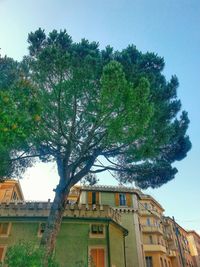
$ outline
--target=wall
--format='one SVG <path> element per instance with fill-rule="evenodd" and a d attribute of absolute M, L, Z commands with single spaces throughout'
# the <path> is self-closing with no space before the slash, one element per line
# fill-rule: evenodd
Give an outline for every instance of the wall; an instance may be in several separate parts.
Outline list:
<path fill-rule="evenodd" d="M 125 237 L 126 256 L 127 262 L 127 267 L 137 266 L 137 267 L 141 266 L 139 262 L 138 255 L 138 245 L 136 241 L 136 235 L 134 218 L 133 213 L 129 212 L 131 213 L 123 213 L 122 219 L 122 223 L 123 227 L 127 229 L 129 231 L 128 236 Z"/>
<path fill-rule="evenodd" d="M 80 221 L 76 222 L 73 220 L 68 220 L 63 222 L 57 239 L 57 243 L 55 253 L 56 257 L 60 262 L 62 267 L 87 267 L 88 261 L 88 246 L 93 245 L 93 246 L 100 245 L 104 245 L 106 248 L 106 236 L 103 238 L 90 238 L 89 235 L 90 227 L 90 223 L 97 223 L 97 221 L 92 221 L 88 222 Z M 12 221 L 9 237 L 0 237 L 0 245 L 10 245 L 15 243 L 23 239 L 25 241 L 31 241 L 39 244 L 40 238 L 38 237 L 39 221 L 33 222 L 29 221 L 29 222 L 22 221 Z M 41 222 L 45 220 L 40 220 Z"/>
<path fill-rule="evenodd" d="M 55 256 L 59 261 L 62 267 L 88 267 L 88 260 L 89 248 L 94 247 L 102 247 L 105 249 L 106 261 L 105 266 L 109 267 L 108 260 L 108 238 L 106 229 L 109 222 L 105 220 L 87 219 L 82 219 L 64 218 L 59 234 L 58 234 L 55 252 Z M 31 241 L 37 243 L 39 246 L 40 238 L 38 235 L 39 223 L 45 222 L 45 218 L 34 218 L 31 222 L 31 218 L 19 219 L 21 218 L 10 218 L 11 223 L 11 227 L 10 232 L 8 237 L 0 237 L 0 245 L 11 245 L 23 239 L 25 241 Z M 109 229 L 110 241 L 110 252 L 112 256 L 112 260 L 116 267 L 125 267 L 124 262 L 123 253 L 124 255 L 123 240 L 123 233 L 121 229 L 114 223 Z M 99 224 L 104 225 L 104 235 L 101 237 L 91 236 L 90 232 L 91 224 Z M 1 217 L 0 222 L 7 222 L 6 218 L 3 220 Z"/>
<path fill-rule="evenodd" d="M 123 258 L 124 252 L 124 247 L 123 236 L 122 232 L 111 224 L 109 226 L 109 230 L 110 248 L 110 253 L 111 267 L 120 267 L 125 266 L 124 257 Z"/>
<path fill-rule="evenodd" d="M 171 260 L 167 257 L 166 256 L 166 255 L 160 253 L 146 252 L 145 255 L 145 257 L 148 256 L 152 257 L 153 263 L 153 267 L 162 267 L 161 262 L 161 257 L 163 261 L 163 267 L 171 267 L 172 265 Z M 174 266 L 178 267 L 177 265 Z M 166 261 L 167 265 L 165 263 Z"/>

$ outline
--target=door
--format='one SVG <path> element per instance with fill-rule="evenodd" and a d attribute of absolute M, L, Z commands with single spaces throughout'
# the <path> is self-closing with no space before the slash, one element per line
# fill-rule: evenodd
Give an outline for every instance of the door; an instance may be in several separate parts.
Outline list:
<path fill-rule="evenodd" d="M 92 248 L 90 251 L 91 259 L 91 263 L 90 267 L 105 267 L 105 252 L 103 248 Z"/>

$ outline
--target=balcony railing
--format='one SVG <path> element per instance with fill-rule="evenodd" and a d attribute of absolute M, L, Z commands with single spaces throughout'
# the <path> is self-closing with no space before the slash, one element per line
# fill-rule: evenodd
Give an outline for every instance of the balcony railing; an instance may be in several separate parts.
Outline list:
<path fill-rule="evenodd" d="M 169 243 L 169 244 L 168 247 L 169 245 L 169 250 L 177 251 L 178 249 L 177 245 L 173 242 L 174 243 Z"/>
<path fill-rule="evenodd" d="M 161 227 L 152 225 L 148 226 L 150 225 L 143 225 L 141 226 L 142 232 L 147 233 L 155 233 L 163 235 L 163 231 Z"/>
<path fill-rule="evenodd" d="M 161 218 L 161 214 L 160 214 L 156 211 L 152 209 L 146 209 L 140 208 L 139 210 L 139 214 L 142 216 L 153 216 L 159 218 Z"/>
<path fill-rule="evenodd" d="M 167 253 L 166 247 L 164 245 L 156 243 L 144 243 L 143 246 L 143 248 L 145 252 L 160 252 Z"/>
<path fill-rule="evenodd" d="M 166 240 L 171 241 L 173 240 L 173 235 L 168 233 L 165 233 L 164 236 Z"/>
<path fill-rule="evenodd" d="M 168 256 L 171 257 L 176 257 L 176 252 L 173 250 L 168 250 L 167 253 Z"/>

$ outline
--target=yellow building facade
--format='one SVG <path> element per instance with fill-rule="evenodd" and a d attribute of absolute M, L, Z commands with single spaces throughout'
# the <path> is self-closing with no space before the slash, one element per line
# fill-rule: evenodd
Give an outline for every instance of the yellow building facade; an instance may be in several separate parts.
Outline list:
<path fill-rule="evenodd" d="M 194 231 L 188 231 L 187 239 L 188 239 L 190 249 L 194 264 L 195 267 L 200 267 L 200 236 Z"/>
<path fill-rule="evenodd" d="M 141 194 L 141 198 L 139 202 L 140 225 L 142 233 L 142 240 L 145 259 L 146 266 L 149 267 L 153 266 L 158 267 L 172 267 L 171 260 L 167 250 L 166 242 L 164 234 L 164 227 L 162 221 L 164 209 L 155 199 L 148 195 Z"/>
<path fill-rule="evenodd" d="M 15 201 L 20 200 L 24 200 L 24 198 L 22 190 L 20 184 L 17 180 L 11 179 L 1 183 L 0 184 L 0 202 Z"/>

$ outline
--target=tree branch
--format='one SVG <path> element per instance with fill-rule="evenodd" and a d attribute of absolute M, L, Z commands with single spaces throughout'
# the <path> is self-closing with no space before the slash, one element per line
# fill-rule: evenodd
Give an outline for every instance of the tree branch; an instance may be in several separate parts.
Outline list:
<path fill-rule="evenodd" d="M 89 173 L 89 172 L 95 161 L 98 155 L 98 152 L 95 152 L 89 159 L 85 165 L 86 166 L 82 168 L 81 171 L 80 171 L 76 174 L 73 176 L 72 177 L 70 180 L 70 186 L 73 186 L 75 184 L 88 173 Z"/>

